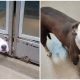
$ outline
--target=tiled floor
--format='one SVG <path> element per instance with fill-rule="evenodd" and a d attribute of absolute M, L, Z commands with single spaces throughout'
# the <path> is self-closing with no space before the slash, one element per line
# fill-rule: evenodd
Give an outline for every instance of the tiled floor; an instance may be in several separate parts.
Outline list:
<path fill-rule="evenodd" d="M 0 55 L 0 79 L 26 79 L 35 78 L 39 78 L 39 67 L 28 63 L 26 63 L 16 59 L 7 57 Z"/>

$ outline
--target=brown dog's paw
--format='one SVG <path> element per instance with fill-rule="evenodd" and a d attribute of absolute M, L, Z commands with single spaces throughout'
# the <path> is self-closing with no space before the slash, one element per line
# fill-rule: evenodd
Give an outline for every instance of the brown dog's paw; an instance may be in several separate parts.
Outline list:
<path fill-rule="evenodd" d="M 77 65 L 79 61 L 79 60 L 78 56 L 77 58 L 75 58 L 72 60 L 74 65 Z"/>

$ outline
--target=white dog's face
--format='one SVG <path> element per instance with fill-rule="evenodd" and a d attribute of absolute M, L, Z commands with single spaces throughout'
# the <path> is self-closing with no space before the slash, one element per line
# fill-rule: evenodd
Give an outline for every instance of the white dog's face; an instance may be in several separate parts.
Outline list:
<path fill-rule="evenodd" d="M 80 24 L 79 24 L 77 29 L 76 32 L 77 34 L 75 40 L 77 46 L 80 50 Z"/>
<path fill-rule="evenodd" d="M 0 38 L 0 52 L 4 53 L 9 52 L 9 48 L 8 44 L 4 39 Z"/>

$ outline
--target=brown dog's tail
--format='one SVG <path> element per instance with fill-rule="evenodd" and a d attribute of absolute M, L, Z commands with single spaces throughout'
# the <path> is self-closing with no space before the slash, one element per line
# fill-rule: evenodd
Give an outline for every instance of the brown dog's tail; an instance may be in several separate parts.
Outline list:
<path fill-rule="evenodd" d="M 48 34 L 47 36 L 50 38 L 48 39 L 51 39 L 51 37 L 49 33 Z"/>

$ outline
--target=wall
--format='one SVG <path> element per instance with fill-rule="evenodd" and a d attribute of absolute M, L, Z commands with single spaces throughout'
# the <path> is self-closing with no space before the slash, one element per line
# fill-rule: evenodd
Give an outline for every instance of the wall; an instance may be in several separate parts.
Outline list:
<path fill-rule="evenodd" d="M 80 1 L 42 1 L 41 3 L 41 7 L 47 6 L 45 7 L 51 7 L 56 9 L 65 13 L 69 16 L 75 19 L 80 21 Z"/>

